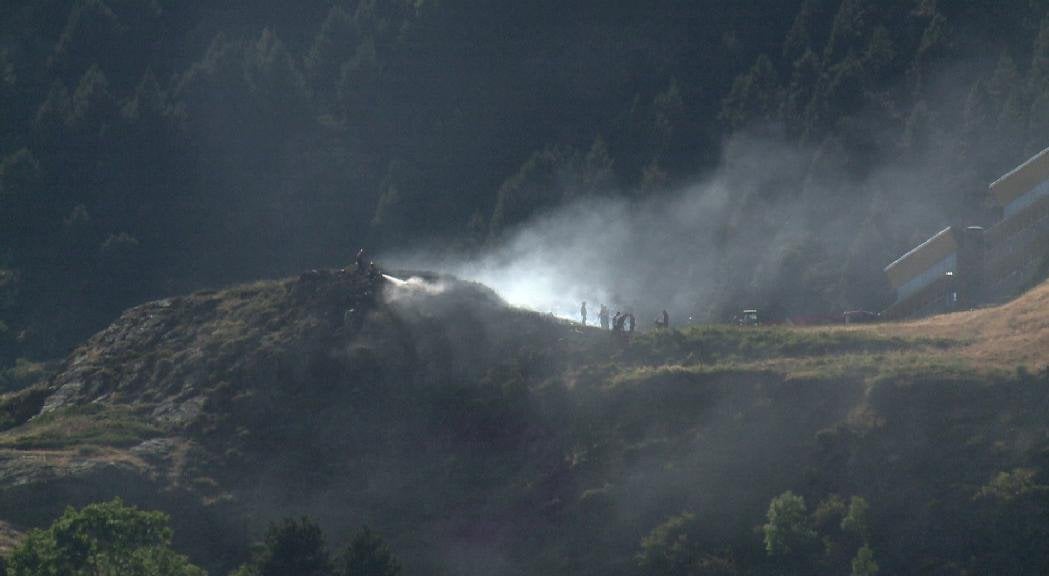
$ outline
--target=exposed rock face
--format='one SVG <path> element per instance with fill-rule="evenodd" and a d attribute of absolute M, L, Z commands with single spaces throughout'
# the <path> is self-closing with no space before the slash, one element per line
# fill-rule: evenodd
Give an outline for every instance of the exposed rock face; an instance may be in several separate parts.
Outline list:
<path fill-rule="evenodd" d="M 337 540 L 365 523 L 387 535 L 411 573 L 631 574 L 640 537 L 669 516 L 693 509 L 721 534 L 750 543 L 772 497 L 790 488 L 826 495 L 863 494 L 901 544 L 882 555 L 887 572 L 907 574 L 908 544 L 946 524 L 978 528 L 979 517 L 966 515 L 976 491 L 1000 470 L 1037 466 L 1049 449 L 1049 371 L 978 370 L 965 362 L 974 339 L 900 337 L 917 324 L 813 329 L 712 326 L 621 337 L 507 307 L 488 288 L 425 274 L 396 283 L 338 271 L 314 271 L 294 279 L 158 301 L 134 308 L 72 353 L 61 370 L 46 384 L 0 398 L 0 505 L 0 550 L 20 530 L 49 523 L 65 506 L 121 496 L 132 503 L 171 512 L 181 548 L 216 575 L 242 562 L 246 544 L 275 517 L 310 514 Z M 914 516 L 911 512 L 944 494 L 948 513 Z"/>
<path fill-rule="evenodd" d="M 343 317 L 349 309 L 362 316 L 380 305 L 380 283 L 343 271 L 314 271 L 293 280 L 264 283 L 152 302 L 133 308 L 72 353 L 59 373 L 42 389 L 22 400 L 24 416 L 39 415 L 9 433 L 13 449 L 0 449 L 0 518 L 13 519 L 18 527 L 47 524 L 64 507 L 116 496 L 174 512 L 176 526 L 185 525 L 185 513 L 213 528 L 226 525 L 234 499 L 230 487 L 214 480 L 214 465 L 229 439 L 216 436 L 214 423 L 229 419 L 227 398 L 237 394 L 250 396 L 262 382 L 273 383 L 281 378 L 269 371 L 276 365 L 300 364 L 299 355 L 311 358 L 345 346 L 349 335 Z M 197 544 L 213 547 L 208 541 L 224 543 L 229 550 L 215 552 L 219 558 L 240 550 L 245 540 L 242 521 L 232 537 L 205 529 Z M 186 504 L 211 512 L 187 512 Z M 187 534 L 200 533 L 201 526 L 194 526 Z"/>
<path fill-rule="evenodd" d="M 375 479 L 409 448 L 399 436 L 424 434 L 425 424 L 394 423 L 393 414 L 411 405 L 416 386 L 444 384 L 457 377 L 476 378 L 504 360 L 514 341 L 538 329 L 566 330 L 547 319 L 507 309 L 492 292 L 481 286 L 432 277 L 394 283 L 346 271 L 321 270 L 283 281 L 262 283 L 152 302 L 131 309 L 72 353 L 61 370 L 30 400 L 21 401 L 38 416 L 11 432 L 13 449 L 0 448 L 0 519 L 13 519 L 19 527 L 44 524 L 64 507 L 116 496 L 173 512 L 177 529 L 187 516 L 212 528 L 191 527 L 199 546 L 213 549 L 220 573 L 230 567 L 220 561 L 243 548 L 248 517 L 271 515 L 347 479 L 356 491 L 389 490 Z"/>
<path fill-rule="evenodd" d="M 164 423 L 183 428 L 199 418 L 203 402 L 220 382 L 261 360 L 307 341 L 314 343 L 329 339 L 340 329 L 344 311 L 374 299 L 374 287 L 365 277 L 341 272 L 313 272 L 293 281 L 259 284 L 148 303 L 132 309 L 73 353 L 66 367 L 52 383 L 56 390 L 46 401 L 43 412 L 86 402 L 126 403 L 153 406 L 154 416 Z"/>
<path fill-rule="evenodd" d="M 205 292 L 148 303 L 129 310 L 73 353 L 51 385 L 54 390 L 45 402 L 42 412 L 93 402 L 128 404 L 151 408 L 151 416 L 167 427 L 187 427 L 199 419 L 208 400 L 215 398 L 216 390 L 241 381 L 246 374 L 270 379 L 267 368 L 301 370 L 302 358 L 341 353 L 361 335 L 369 346 L 381 338 L 411 338 L 406 326 L 424 319 L 463 336 L 486 323 L 501 322 L 502 302 L 487 288 L 450 279 L 395 285 L 383 292 L 384 282 L 351 272 L 322 270 L 303 273 L 298 279 L 244 286 L 220 292 Z M 414 296 L 429 297 L 425 306 L 419 306 Z M 391 323 L 401 331 L 400 335 L 389 332 Z M 502 329 L 503 340 L 514 331 Z M 378 314 L 383 322 L 371 322 Z"/>

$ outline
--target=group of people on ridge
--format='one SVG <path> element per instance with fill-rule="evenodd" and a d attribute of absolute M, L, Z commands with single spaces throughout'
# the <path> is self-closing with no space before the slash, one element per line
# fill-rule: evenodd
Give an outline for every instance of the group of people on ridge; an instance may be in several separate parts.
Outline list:
<path fill-rule="evenodd" d="M 624 313 L 616 311 L 615 315 L 610 318 L 609 308 L 605 305 L 601 304 L 598 316 L 601 328 L 606 330 L 610 328 L 614 332 L 625 332 L 632 333 L 636 325 L 636 320 L 633 314 L 628 312 Z M 661 313 L 661 318 L 655 321 L 656 328 L 665 329 L 669 329 L 669 315 L 665 309 Z M 583 301 L 580 308 L 581 322 L 584 327 L 587 325 L 587 309 L 586 302 Z"/>

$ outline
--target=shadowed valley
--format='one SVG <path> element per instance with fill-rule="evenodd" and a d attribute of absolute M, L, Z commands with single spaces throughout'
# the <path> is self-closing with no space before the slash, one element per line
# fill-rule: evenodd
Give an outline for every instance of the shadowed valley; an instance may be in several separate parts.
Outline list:
<path fill-rule="evenodd" d="M 1027 498 L 1042 502 L 1035 476 L 1001 499 L 986 494 L 999 474 L 1042 470 L 1049 438 L 1044 301 L 1049 284 L 1004 307 L 917 322 L 845 328 L 699 326 L 624 337 L 506 306 L 485 286 L 421 274 L 402 286 L 343 271 L 317 271 L 290 278 L 158 301 L 134 308 L 71 354 L 52 377 L 2 400 L 6 429 L 0 436 L 0 514 L 17 531 L 43 523 L 67 505 L 121 496 L 132 503 L 172 513 L 178 546 L 218 574 L 242 562 L 245 546 L 268 520 L 307 513 L 336 536 L 365 523 L 382 531 L 412 571 L 435 573 L 635 573 L 641 539 L 669 518 L 689 513 L 689 546 L 728 561 L 741 573 L 758 573 L 782 562 L 766 555 L 754 530 L 763 524 L 770 500 L 789 489 L 815 504 L 859 495 L 870 504 L 868 542 L 886 573 L 919 573 L 914 558 L 940 567 L 973 560 L 964 552 L 977 544 L 1004 555 L 1032 541 L 977 540 L 995 515 Z M 983 316 L 1027 322 L 1028 344 L 1011 347 L 1017 364 L 985 362 L 980 350 L 999 345 L 991 320 L 974 323 Z M 950 331 L 943 326 L 987 326 Z M 842 562 L 827 553 L 818 562 Z"/>

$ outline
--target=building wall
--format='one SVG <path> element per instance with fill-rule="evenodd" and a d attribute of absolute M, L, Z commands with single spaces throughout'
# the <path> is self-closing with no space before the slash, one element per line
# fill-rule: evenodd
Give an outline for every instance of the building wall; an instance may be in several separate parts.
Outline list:
<path fill-rule="evenodd" d="M 928 268 L 928 269 L 908 281 L 897 289 L 897 300 L 903 300 L 917 293 L 922 289 L 949 273 L 956 273 L 958 269 L 957 265 L 958 263 L 957 253 L 953 253 Z"/>
<path fill-rule="evenodd" d="M 891 306 L 881 313 L 883 318 L 891 320 L 901 319 L 945 312 L 954 309 L 958 302 L 958 293 L 955 288 L 954 276 L 941 275 L 936 280 L 904 298 L 899 299 Z"/>
<path fill-rule="evenodd" d="M 1049 180 L 1046 180 L 1025 194 L 1014 200 L 1004 207 L 1003 211 L 1005 219 L 1010 219 L 1023 211 L 1041 199 L 1049 195 Z"/>
<path fill-rule="evenodd" d="M 989 185 L 990 195 L 998 205 L 1004 208 L 1040 185 L 1049 179 L 1049 147 Z"/>
<path fill-rule="evenodd" d="M 947 227 L 905 254 L 887 266 L 884 270 L 892 287 L 898 290 L 908 284 L 912 287 L 906 291 L 913 292 L 915 285 L 911 282 L 916 278 L 923 275 L 932 267 L 939 265 L 946 259 L 955 254 L 959 248 L 952 227 Z"/>
<path fill-rule="evenodd" d="M 1042 270 L 1049 253 L 1049 195 L 1043 195 L 1026 204 L 1020 211 L 1014 211 L 1011 216 L 988 231 L 985 265 L 987 281 L 987 301 L 1001 301 L 1009 299 L 1028 286 Z M 1049 181 L 1042 184 L 1049 185 Z"/>
<path fill-rule="evenodd" d="M 990 185 L 990 196 L 1003 208 L 1003 220 L 988 230 L 969 228 L 956 233 L 949 227 L 888 266 L 885 271 L 897 294 L 897 301 L 883 313 L 890 318 L 902 318 L 942 312 L 952 309 L 1008 300 L 1027 288 L 1049 268 L 1049 149 L 1048 148 Z"/>

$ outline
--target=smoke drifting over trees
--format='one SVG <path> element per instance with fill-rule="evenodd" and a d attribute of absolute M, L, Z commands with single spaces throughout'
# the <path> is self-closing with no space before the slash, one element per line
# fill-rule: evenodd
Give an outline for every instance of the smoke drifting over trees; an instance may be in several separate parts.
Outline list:
<path fill-rule="evenodd" d="M 737 133 L 725 143 L 718 167 L 696 181 L 659 195 L 630 197 L 595 194 L 573 198 L 511 229 L 476 255 L 446 257 L 444 268 L 453 273 L 494 287 L 509 303 L 574 319 L 580 301 L 608 304 L 615 309 L 636 311 L 649 320 L 665 307 L 679 322 L 724 322 L 743 307 L 758 307 L 796 316 L 832 316 L 850 308 L 884 308 L 892 297 L 881 268 L 929 234 L 955 222 L 984 223 L 992 217 L 966 207 L 953 183 L 942 178 L 948 161 L 931 151 L 856 171 L 849 166 L 847 154 L 829 143 L 817 147 L 785 141 L 782 134 Z M 406 259 L 415 267 L 441 262 L 441 255 L 426 253 Z"/>
<path fill-rule="evenodd" d="M 265 521 L 308 512 L 317 519 L 282 524 L 292 550 L 305 541 L 320 569 L 338 572 L 371 562 L 409 574 L 739 574 L 1046 573 L 1048 373 L 1030 363 L 1044 358 L 1044 330 L 986 345 L 1014 325 L 1041 327 L 1046 289 L 1001 318 L 995 332 L 979 332 L 984 310 L 926 333 L 886 334 L 884 326 L 812 330 L 707 326 L 615 338 L 506 304 L 577 318 L 580 301 L 634 314 L 644 328 L 665 308 L 673 325 L 723 321 L 743 307 L 786 316 L 820 316 L 889 302 L 882 266 L 948 224 L 988 224 L 998 218 L 986 199 L 986 185 L 1049 143 L 1049 4 L 1040 0 L 658 0 L 648 2 L 407 0 L 2 0 L 0 15 L 0 387 L 16 392 L 0 396 L 0 508 L 38 526 L 48 508 L 127 489 L 128 497 L 176 510 L 174 546 L 192 548 L 213 574 L 285 566 L 278 523 L 268 553 L 247 554 L 248 531 L 261 537 Z M 313 268 L 344 268 L 362 245 L 389 271 L 410 269 L 403 283 Z M 336 542 L 354 542 L 334 568 L 320 526 Z M 370 532 L 348 538 L 365 521 L 389 539 L 390 550 Z M 62 365 L 68 349 L 110 324 Z M 195 292 L 275 276 L 291 279 Z"/>
<path fill-rule="evenodd" d="M 880 265 L 947 221 L 982 222 L 986 217 L 982 196 L 986 183 L 1045 145 L 1049 22 L 1043 2 L 813 0 L 637 4 L 612 7 L 585 2 L 535 2 L 507 8 L 463 2 L 311 1 L 289 6 L 267 2 L 217 8 L 206 2 L 51 0 L 6 2 L 0 9 L 0 211 L 3 217 L 0 352 L 5 360 L 56 356 L 127 306 L 151 297 L 346 262 L 361 243 L 383 252 L 432 248 L 473 255 L 529 245 L 520 226 L 529 221 L 549 234 L 561 206 L 594 229 L 602 218 L 635 235 L 637 248 L 658 243 L 650 223 L 697 215 L 694 235 L 675 225 L 664 233 L 671 249 L 629 250 L 613 283 L 609 266 L 577 251 L 553 258 L 581 271 L 575 289 L 630 300 L 654 271 L 697 292 L 655 291 L 681 315 L 719 319 L 733 299 L 826 313 L 840 306 L 876 307 L 885 299 L 875 280 Z"/>

